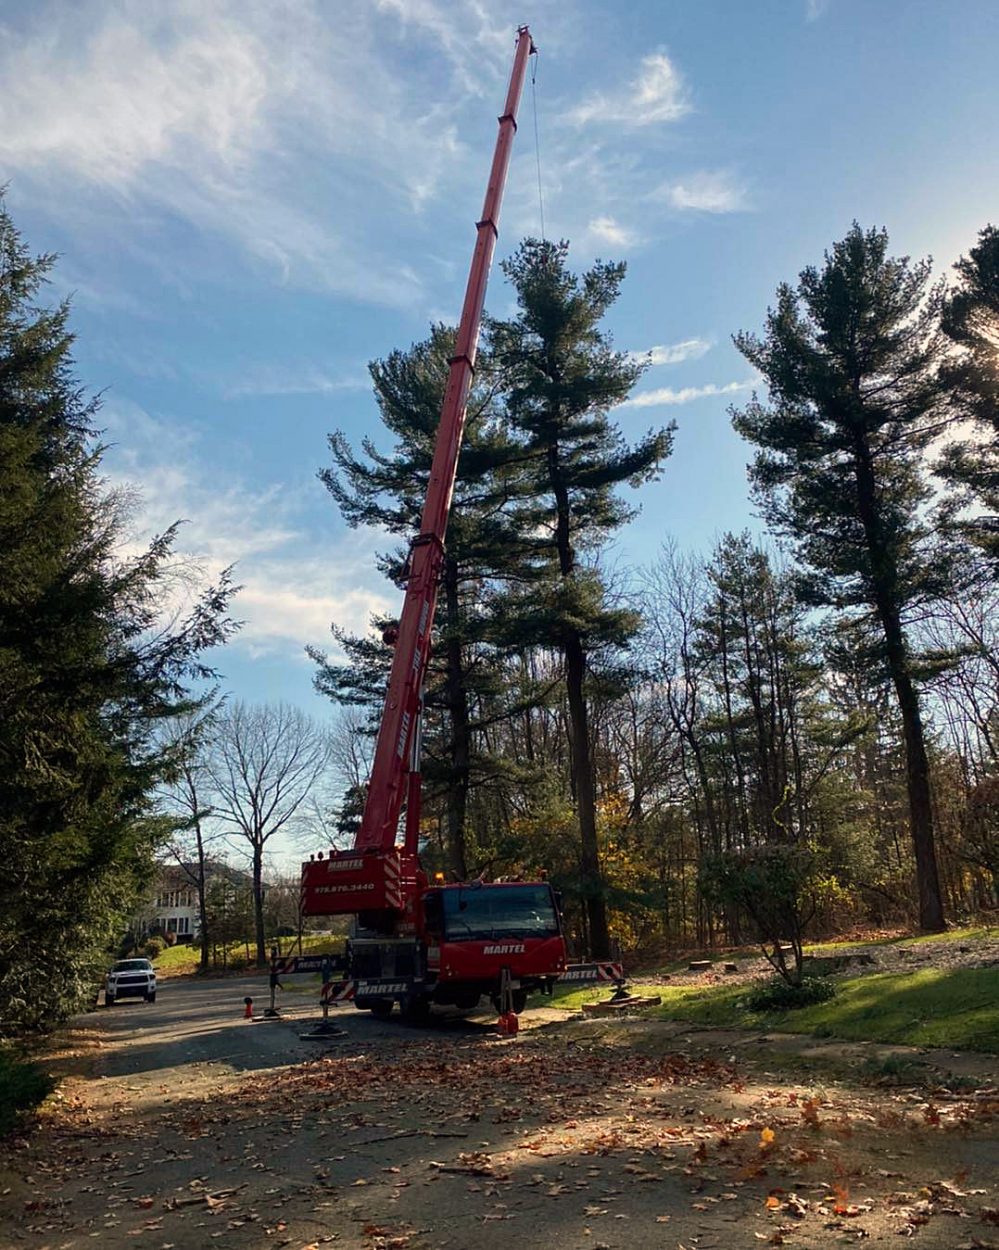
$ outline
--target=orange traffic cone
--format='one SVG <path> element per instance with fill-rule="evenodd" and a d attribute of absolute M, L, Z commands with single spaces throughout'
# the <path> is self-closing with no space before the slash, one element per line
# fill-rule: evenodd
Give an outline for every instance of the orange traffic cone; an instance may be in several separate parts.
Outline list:
<path fill-rule="evenodd" d="M 245 1006 L 244 1019 L 252 1020 L 254 1018 L 252 1009 L 253 999 L 247 996 L 244 1000 Z"/>

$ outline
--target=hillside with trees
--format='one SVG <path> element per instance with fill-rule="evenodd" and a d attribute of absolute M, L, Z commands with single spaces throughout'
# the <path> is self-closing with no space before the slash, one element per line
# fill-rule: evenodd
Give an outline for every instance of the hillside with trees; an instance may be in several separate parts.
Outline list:
<path fill-rule="evenodd" d="M 427 858 L 436 867 L 490 875 L 548 870 L 563 895 L 578 949 L 604 954 L 611 938 L 633 953 L 746 941 L 758 935 L 745 884 L 786 891 L 814 934 L 913 925 L 931 931 L 997 907 L 999 687 L 995 537 L 999 320 L 996 230 L 988 226 L 949 282 L 932 281 L 930 264 L 892 256 L 886 232 L 855 226 L 815 265 L 780 287 L 760 333 L 739 333 L 735 343 L 760 373 L 760 394 L 731 418 L 747 443 L 751 484 L 768 532 L 724 535 L 711 553 L 684 552 L 667 542 L 651 565 L 623 570 L 610 543 L 642 499 L 641 486 L 668 468 L 671 427 L 627 445 L 612 418 L 642 373 L 642 362 L 615 350 L 601 322 L 619 294 L 625 267 L 607 264 L 573 275 L 566 247 L 527 241 L 505 268 L 519 304 L 514 318 L 489 322 L 456 499 L 459 521 L 449 553 L 459 567 L 440 615 L 425 735 L 434 779 L 422 816 Z M 341 434 L 333 438 L 334 466 L 321 474 L 349 523 L 411 514 L 415 439 L 425 462 L 432 393 L 422 389 L 431 344 L 371 366 L 393 453 L 371 438 L 360 462 Z M 317 687 L 342 707 L 365 706 L 369 717 L 340 722 L 350 759 L 363 759 L 380 703 L 389 649 L 374 639 L 354 639 L 348 665 L 317 653 Z M 452 777 L 466 778 L 460 805 L 449 798 Z M 398 582 L 403 564 L 387 553 L 385 567 Z M 356 773 L 342 820 L 360 799 Z M 479 534 L 472 562 L 463 545 Z"/>
<path fill-rule="evenodd" d="M 886 232 L 855 227 L 817 264 L 781 286 L 759 332 L 739 333 L 735 343 L 760 373 L 760 394 L 731 418 L 747 442 L 750 479 L 768 533 L 724 534 L 710 553 L 684 552 L 667 540 L 649 565 L 624 567 L 615 542 L 659 475 L 668 483 L 672 425 L 626 441 L 613 417 L 643 374 L 644 361 L 615 347 L 605 324 L 625 282 L 625 266 L 602 262 L 575 274 L 566 246 L 527 240 L 503 267 L 518 304 L 510 318 L 488 320 L 469 410 L 426 697 L 423 834 L 425 862 L 455 879 L 549 872 L 561 894 L 576 951 L 657 959 L 664 951 L 875 928 L 926 928 L 988 914 L 999 904 L 999 593 L 996 576 L 999 439 L 999 235 L 987 226 L 948 282 L 933 282 L 929 264 L 892 256 Z M 192 868 L 205 929 L 211 912 L 195 867 L 226 838 L 242 849 L 253 876 L 252 941 L 261 960 L 267 933 L 262 885 L 274 835 L 304 829 L 347 843 L 356 824 L 390 657 L 391 619 L 356 637 L 334 624 L 334 653 L 313 652 L 317 687 L 339 710 L 333 736 L 293 708 L 220 700 L 206 654 L 230 637 L 231 576 L 198 591 L 189 610 L 163 620 L 164 583 L 177 576 L 174 527 L 137 556 L 122 555 L 127 502 L 102 483 L 97 408 L 73 380 L 68 306 L 42 299 L 52 257 L 32 257 L 5 212 L 0 219 L 0 424 L 4 486 L 0 508 L 0 843 L 5 865 L 0 923 L 0 1006 L 8 1030 L 40 1027 L 81 1003 L 122 934 L 158 857 L 177 855 Z M 371 375 L 389 444 L 373 436 L 356 452 L 342 432 L 331 435 L 332 463 L 319 473 L 348 526 L 375 525 L 400 542 L 413 532 L 426 483 L 452 332 L 437 325 L 428 340 L 371 365 Z M 381 567 L 397 587 L 406 579 L 403 551 L 386 549 Z M 783 901 L 768 921 L 752 903 L 761 892 Z M 325 797 L 331 776 L 341 798 L 332 813 Z"/>

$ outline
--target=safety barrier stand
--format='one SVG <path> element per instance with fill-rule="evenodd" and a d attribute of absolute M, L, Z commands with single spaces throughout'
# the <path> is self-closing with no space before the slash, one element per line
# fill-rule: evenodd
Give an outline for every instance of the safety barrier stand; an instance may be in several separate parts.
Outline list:
<path fill-rule="evenodd" d="M 334 981 L 334 971 L 346 971 L 346 960 L 343 956 L 321 955 L 306 955 L 279 957 L 276 950 L 272 948 L 271 977 L 271 1005 L 264 1014 L 272 1018 L 279 1018 L 279 1009 L 275 1004 L 276 989 L 280 988 L 279 976 L 320 972 L 323 981 L 321 997 L 322 1018 L 310 1032 L 300 1034 L 301 1039 L 316 1040 L 345 1035 L 344 1031 L 334 1024 L 329 1017 L 329 1003 L 339 1001 L 345 984 Z"/>

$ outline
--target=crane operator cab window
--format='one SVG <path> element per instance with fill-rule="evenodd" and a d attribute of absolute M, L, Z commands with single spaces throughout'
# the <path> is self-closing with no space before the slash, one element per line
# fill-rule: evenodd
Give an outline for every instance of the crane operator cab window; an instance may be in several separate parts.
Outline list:
<path fill-rule="evenodd" d="M 424 901 L 426 931 L 450 941 L 514 938 L 544 938 L 557 936 L 560 932 L 559 917 L 551 887 L 545 884 L 474 884 L 428 892 Z"/>

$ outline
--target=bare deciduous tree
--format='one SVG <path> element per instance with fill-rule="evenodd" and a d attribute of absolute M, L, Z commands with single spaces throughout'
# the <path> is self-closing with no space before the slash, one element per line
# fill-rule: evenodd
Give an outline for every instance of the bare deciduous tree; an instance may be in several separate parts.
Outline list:
<path fill-rule="evenodd" d="M 210 861 L 210 846 L 219 836 L 210 819 L 214 814 L 209 795 L 211 784 L 206 765 L 220 708 L 214 707 L 202 712 L 186 713 L 172 725 L 170 735 L 177 758 L 176 770 L 169 783 L 161 788 L 160 800 L 172 813 L 176 824 L 167 848 L 180 869 L 197 893 L 199 914 L 200 967 L 207 970 L 212 939 L 207 900 L 207 883 Z"/>
<path fill-rule="evenodd" d="M 247 842 L 252 871 L 258 964 L 266 959 L 263 901 L 263 863 L 265 846 L 278 832 L 294 832 L 308 824 L 309 800 L 330 763 L 330 747 L 328 733 L 301 710 L 286 704 L 250 705 L 239 702 L 226 709 L 219 718 L 208 768 L 215 794 L 214 815 L 229 825 L 229 833 Z"/>

